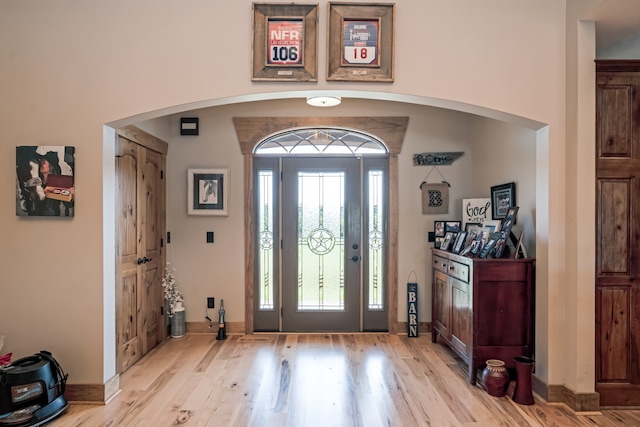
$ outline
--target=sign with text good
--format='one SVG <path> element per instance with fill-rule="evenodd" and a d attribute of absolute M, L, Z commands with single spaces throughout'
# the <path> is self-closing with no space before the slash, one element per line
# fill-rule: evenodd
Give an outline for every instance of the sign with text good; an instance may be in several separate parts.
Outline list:
<path fill-rule="evenodd" d="M 490 219 L 491 213 L 491 198 L 476 198 L 474 199 L 463 199 L 462 216 L 463 228 L 468 223 L 472 223 L 483 224 Z"/>

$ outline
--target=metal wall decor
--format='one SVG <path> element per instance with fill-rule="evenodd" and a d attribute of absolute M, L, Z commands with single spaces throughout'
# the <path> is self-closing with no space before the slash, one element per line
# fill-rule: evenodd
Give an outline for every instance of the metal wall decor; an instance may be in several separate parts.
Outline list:
<path fill-rule="evenodd" d="M 464 154 L 464 152 L 426 152 L 428 153 L 413 154 L 413 162 L 414 166 L 430 166 L 451 165 L 453 162 Z"/>

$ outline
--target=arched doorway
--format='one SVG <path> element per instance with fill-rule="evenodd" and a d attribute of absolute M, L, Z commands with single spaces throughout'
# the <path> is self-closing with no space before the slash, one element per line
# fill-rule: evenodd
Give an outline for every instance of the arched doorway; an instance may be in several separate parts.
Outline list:
<path fill-rule="evenodd" d="M 245 319 L 246 333 L 253 333 L 256 329 L 254 314 L 254 308 L 259 300 L 256 294 L 256 248 L 259 237 L 255 223 L 258 213 L 256 204 L 254 166 L 254 149 L 257 143 L 282 132 L 287 129 L 320 128 L 338 128 L 348 130 L 362 129 L 379 140 L 384 141 L 388 149 L 386 164 L 388 175 L 388 250 L 386 254 L 386 273 L 387 287 L 383 300 L 387 302 L 385 314 L 388 332 L 396 332 L 397 328 L 397 171 L 397 155 L 400 151 L 408 121 L 408 117 L 325 117 L 289 118 L 241 118 L 235 117 L 234 123 L 244 157 L 245 183 L 245 267 Z M 271 313 L 277 320 L 282 312 L 275 309 Z M 352 248 L 355 242 L 349 242 Z"/>

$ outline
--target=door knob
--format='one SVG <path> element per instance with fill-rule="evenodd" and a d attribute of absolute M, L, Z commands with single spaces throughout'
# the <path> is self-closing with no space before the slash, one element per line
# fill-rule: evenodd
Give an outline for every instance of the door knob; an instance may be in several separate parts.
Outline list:
<path fill-rule="evenodd" d="M 356 255 L 355 255 L 351 257 L 351 261 L 355 262 L 359 261 L 360 257 Z"/>

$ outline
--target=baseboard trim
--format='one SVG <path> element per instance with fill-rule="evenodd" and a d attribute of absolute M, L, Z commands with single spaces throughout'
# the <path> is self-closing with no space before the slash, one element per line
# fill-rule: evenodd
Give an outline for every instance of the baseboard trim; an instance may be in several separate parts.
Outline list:
<path fill-rule="evenodd" d="M 532 388 L 534 392 L 548 402 L 563 403 L 576 412 L 591 412 L 600 410 L 600 398 L 599 393 L 595 392 L 583 393 L 578 393 L 565 385 L 556 385 L 552 384 L 548 385 L 534 375 L 532 377 Z"/>
<path fill-rule="evenodd" d="M 217 335 L 219 328 L 217 322 L 186 322 L 186 326 L 185 330 L 187 334 L 212 334 Z M 225 330 L 227 334 L 245 334 L 245 322 L 225 322 Z"/>
<path fill-rule="evenodd" d="M 75 404 L 87 404 L 104 405 L 120 391 L 119 382 L 119 375 L 116 375 L 103 384 L 66 384 L 64 395 L 68 402 Z"/>

